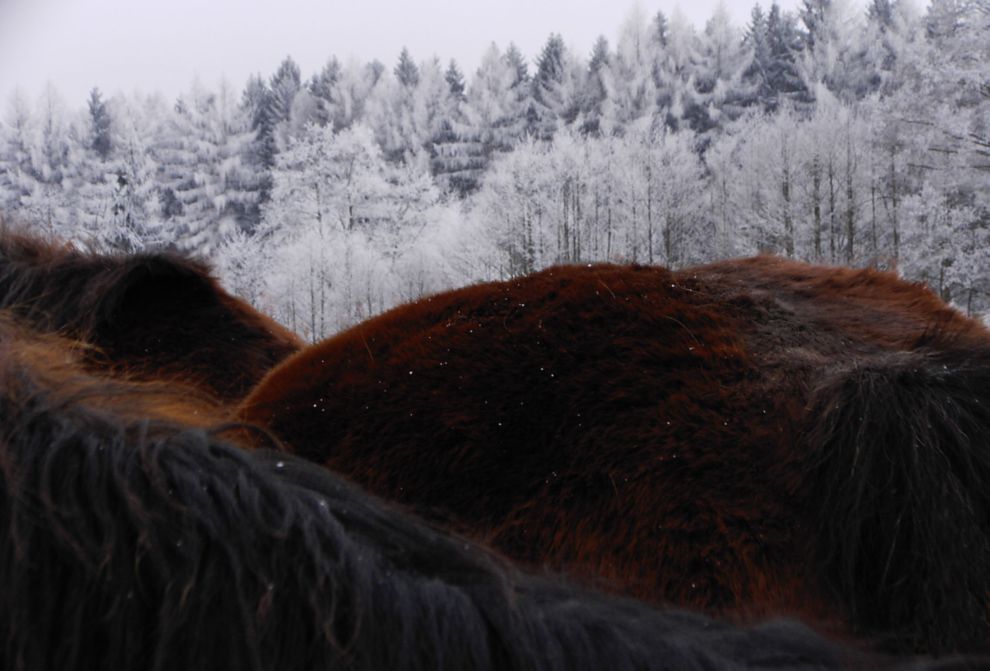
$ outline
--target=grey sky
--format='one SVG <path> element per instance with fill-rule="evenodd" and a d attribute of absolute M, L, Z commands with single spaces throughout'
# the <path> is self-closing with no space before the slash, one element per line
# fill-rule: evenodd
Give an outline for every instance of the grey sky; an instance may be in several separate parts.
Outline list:
<path fill-rule="evenodd" d="M 109 95 L 121 90 L 159 91 L 173 97 L 197 76 L 210 86 L 224 76 L 238 89 L 251 73 L 271 74 L 285 55 L 292 54 L 307 76 L 314 73 L 334 53 L 340 60 L 378 58 L 391 68 L 404 44 L 418 61 L 437 55 L 444 63 L 454 57 L 469 76 L 492 40 L 503 48 L 512 40 L 533 61 L 550 32 L 560 32 L 568 45 L 586 54 L 600 33 L 612 42 L 634 4 L 632 0 L 417 0 L 278 0 L 271 2 L 247 0 L 0 0 L 0 103 L 19 85 L 32 99 L 48 80 L 56 85 L 71 106 L 81 105 L 89 89 L 96 85 Z M 700 30 L 719 0 L 642 0 L 638 5 L 648 16 L 659 10 L 672 14 L 676 6 Z M 725 4 L 739 26 L 744 24 L 755 0 L 725 0 Z M 778 0 L 784 9 L 794 9 L 800 0 Z M 852 0 L 860 7 L 866 0 Z"/>

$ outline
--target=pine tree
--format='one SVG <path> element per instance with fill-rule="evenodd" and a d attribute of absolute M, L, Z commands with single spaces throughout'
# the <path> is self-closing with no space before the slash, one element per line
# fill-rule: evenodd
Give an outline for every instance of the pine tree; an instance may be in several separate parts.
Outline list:
<path fill-rule="evenodd" d="M 401 85 L 407 88 L 415 88 L 419 82 L 420 76 L 419 70 L 415 63 L 412 59 L 407 48 L 403 47 L 399 57 L 399 60 L 394 70 L 394 75 Z"/>
<path fill-rule="evenodd" d="M 89 145 L 101 159 L 106 160 L 110 155 L 112 149 L 111 138 L 111 119 L 98 88 L 93 88 L 90 93 L 88 104 L 91 132 Z"/>
<path fill-rule="evenodd" d="M 510 43 L 504 55 L 504 60 L 514 73 L 510 89 L 513 94 L 514 115 L 506 126 L 507 132 L 512 138 L 511 142 L 517 142 L 530 133 L 537 120 L 536 104 L 533 95 L 532 79 L 529 73 L 527 61 L 514 43 Z"/>
<path fill-rule="evenodd" d="M 662 108 L 666 125 L 673 130 L 677 130 L 686 124 L 693 127 L 701 125 L 708 114 L 704 108 L 703 94 L 699 94 L 694 84 L 701 58 L 700 49 L 701 43 L 695 30 L 679 10 L 675 10 L 667 26 L 666 44 L 658 53 L 654 73 L 655 81 L 658 82 L 658 106 Z"/>
<path fill-rule="evenodd" d="M 875 91 L 880 86 L 881 78 L 872 53 L 876 47 L 869 43 L 870 34 L 863 22 L 853 15 L 849 5 L 845 0 L 805 0 L 802 20 L 806 28 L 805 38 L 806 45 L 801 61 L 803 76 L 810 89 L 822 83 L 832 93 L 847 101 L 858 100 Z"/>
<path fill-rule="evenodd" d="M 503 152 L 512 149 L 525 133 L 526 103 L 528 99 L 524 94 L 526 90 L 525 79 L 521 79 L 518 67 L 492 43 L 486 51 L 467 91 L 467 102 L 464 108 L 466 120 L 480 143 L 480 160 L 475 163 L 475 180 L 481 177 L 481 169 L 486 167 L 495 152 Z"/>
<path fill-rule="evenodd" d="M 15 90 L 10 98 L 4 121 L 0 126 L 0 162 L 4 168 L 0 172 L 0 205 L 4 212 L 13 214 L 19 212 L 23 198 L 30 194 L 36 187 L 38 177 L 30 160 L 36 132 L 36 121 L 31 112 L 29 104 L 20 90 Z"/>
<path fill-rule="evenodd" d="M 754 56 L 731 20 L 724 5 L 720 3 L 706 26 L 702 35 L 694 77 L 695 89 L 699 96 L 691 126 L 700 136 L 698 143 L 702 148 L 711 140 L 711 130 L 732 121 L 740 116 L 746 103 L 753 96 L 743 75 Z"/>
<path fill-rule="evenodd" d="M 302 88 L 300 68 L 291 57 L 286 57 L 270 80 L 270 87 L 271 95 L 268 110 L 271 122 L 276 124 L 288 120 L 294 98 Z"/>
<path fill-rule="evenodd" d="M 60 95 L 50 82 L 45 86 L 34 110 L 34 132 L 25 138 L 27 154 L 26 170 L 21 171 L 19 207 L 29 220 L 39 226 L 49 235 L 66 236 L 75 224 L 76 193 L 72 186 L 72 166 L 76 163 L 73 153 L 79 146 L 74 146 L 69 119 L 69 114 Z"/>
<path fill-rule="evenodd" d="M 112 230 L 125 223 L 118 217 L 122 212 L 121 193 L 127 181 L 120 160 L 115 160 L 111 115 L 98 89 L 94 88 L 90 93 L 87 105 L 82 142 L 76 154 L 77 159 L 71 167 L 72 184 L 62 186 L 72 188 L 75 192 L 75 235 L 99 246 L 107 246 L 106 241 L 116 237 Z M 138 245 L 121 244 L 116 246 L 132 249 Z"/>
<path fill-rule="evenodd" d="M 527 84 L 530 79 L 528 71 L 528 66 L 525 58 L 513 42 L 510 44 L 505 53 L 504 57 L 507 63 L 513 68 L 515 73 L 512 85 L 514 87 Z"/>
<path fill-rule="evenodd" d="M 335 102 L 333 106 L 333 116 L 332 123 L 335 133 L 345 130 L 357 123 L 367 123 L 367 110 L 369 102 L 379 95 L 390 79 L 384 75 L 386 68 L 378 60 L 363 64 L 352 61 L 342 68 L 338 82 L 335 88 Z"/>
<path fill-rule="evenodd" d="M 452 58 L 445 73 L 445 80 L 448 85 L 451 97 L 458 102 L 462 102 L 466 100 L 465 91 L 466 87 L 463 74 L 457 66 L 456 62 Z"/>
<path fill-rule="evenodd" d="M 308 91 L 316 103 L 317 109 L 315 116 L 315 120 L 318 125 L 323 126 L 333 122 L 340 99 L 338 88 L 341 77 L 341 67 L 336 57 L 331 57 L 318 74 L 313 77 L 308 86 Z"/>
<path fill-rule="evenodd" d="M 665 48 L 669 42 L 669 22 L 666 16 L 662 11 L 658 11 L 653 20 L 653 31 L 656 41 L 660 48 Z"/>
<path fill-rule="evenodd" d="M 277 149 L 274 134 L 275 127 L 269 113 L 271 105 L 271 90 L 259 74 L 250 77 L 242 94 L 240 105 L 241 112 L 247 120 L 252 134 L 248 145 L 245 149 L 244 160 L 251 172 L 256 193 L 256 206 L 245 212 L 245 228 L 252 231 L 261 221 L 261 206 L 269 201 L 271 189 L 271 171 L 276 161 Z"/>
<path fill-rule="evenodd" d="M 113 159 L 109 166 L 111 170 L 111 218 L 109 226 L 101 232 L 97 243 L 102 246 L 130 252 L 149 246 L 159 247 L 167 243 L 161 224 L 161 205 L 159 200 L 154 149 L 164 128 L 168 112 L 162 99 L 156 96 L 131 100 L 118 96 L 109 101 L 108 110 L 113 121 L 112 132 Z"/>
<path fill-rule="evenodd" d="M 828 40 L 828 34 L 829 14 L 832 8 L 833 0 L 802 0 L 802 7 L 800 11 L 800 19 L 804 26 L 805 32 L 804 38 L 809 51 L 814 52 L 818 43 Z"/>
<path fill-rule="evenodd" d="M 564 80 L 564 61 L 565 47 L 562 37 L 558 34 L 551 34 L 546 43 L 537 62 L 537 70 L 534 80 L 534 89 L 537 100 L 544 103 L 546 98 L 551 95 L 554 88 Z"/>
<path fill-rule="evenodd" d="M 770 109 L 772 101 L 772 89 L 769 82 L 769 72 L 771 64 L 771 56 L 768 38 L 768 21 L 760 5 L 756 3 L 751 12 L 751 17 L 744 36 L 744 43 L 752 54 L 752 58 L 743 75 L 752 96 L 751 101 L 760 103 L 766 109 Z"/>
<path fill-rule="evenodd" d="M 781 11 L 779 5 L 774 2 L 767 17 L 767 43 L 769 50 L 769 61 L 766 68 L 767 85 L 770 95 L 769 103 L 766 108 L 771 111 L 776 110 L 783 101 L 787 100 L 809 102 L 809 92 L 800 74 L 797 64 L 797 57 L 801 50 L 801 38 L 796 28 L 794 17 L 790 14 Z"/>
<path fill-rule="evenodd" d="M 265 113 L 267 117 L 266 124 L 271 125 L 275 151 L 283 150 L 290 144 L 290 122 L 292 115 L 293 105 L 297 96 L 302 90 L 301 70 L 292 58 L 287 56 L 281 64 L 275 74 L 271 77 L 268 88 L 270 93 L 266 98 Z"/>
<path fill-rule="evenodd" d="M 602 129 L 602 119 L 610 114 L 606 108 L 608 101 L 608 88 L 607 81 L 610 75 L 609 70 L 612 60 L 608 40 L 603 36 L 599 36 L 593 48 L 589 61 L 587 75 L 580 102 L 580 110 L 583 120 L 580 130 L 586 134 L 598 134 Z"/>
<path fill-rule="evenodd" d="M 158 179 L 164 218 L 168 225 L 168 235 L 180 248 L 206 255 L 225 238 L 239 228 L 250 228 L 250 222 L 245 220 L 256 205 L 258 194 L 247 158 L 252 146 L 250 124 L 242 108 L 235 104 L 231 90 L 224 84 L 218 93 L 211 92 L 195 82 L 190 91 L 179 98 L 169 119 L 168 126 L 155 150 L 159 173 Z"/>
<path fill-rule="evenodd" d="M 433 138 L 430 150 L 430 169 L 436 181 L 445 191 L 462 197 L 477 188 L 479 175 L 485 161 L 481 130 L 470 120 L 467 105 L 466 87 L 463 75 L 452 59 L 443 76 L 448 88 L 448 94 L 438 107 L 439 127 Z"/>
<path fill-rule="evenodd" d="M 650 26 L 640 9 L 636 6 L 625 18 L 618 39 L 615 56 L 608 67 L 607 74 L 611 96 L 612 125 L 621 128 L 643 118 L 651 118 L 656 111 L 657 97 L 654 68 L 660 53 L 659 39 L 651 31 Z"/>
<path fill-rule="evenodd" d="M 559 125 L 569 124 L 576 118 L 578 107 L 573 79 L 574 75 L 562 37 L 558 34 L 551 34 L 546 43 L 537 62 L 537 70 L 532 83 L 535 116 L 531 119 L 530 130 L 536 137 L 547 140 L 552 137 Z"/>

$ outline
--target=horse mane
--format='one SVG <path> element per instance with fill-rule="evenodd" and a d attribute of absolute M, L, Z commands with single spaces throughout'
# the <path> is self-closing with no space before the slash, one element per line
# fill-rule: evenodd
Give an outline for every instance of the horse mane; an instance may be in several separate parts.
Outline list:
<path fill-rule="evenodd" d="M 86 359 L 98 368 L 119 370 L 148 379 L 182 378 L 224 399 L 241 398 L 272 366 L 302 346 L 299 338 L 224 290 L 203 263 L 168 252 L 130 254 L 90 253 L 58 241 L 47 241 L 11 228 L 0 230 L 0 309 L 16 315 L 38 331 L 59 334 L 92 345 Z"/>
<path fill-rule="evenodd" d="M 0 667 L 15 670 L 111 668 L 176 669 L 448 668 L 453 669 L 836 668 L 856 660 L 799 625 L 782 621 L 743 629 L 685 612 L 655 610 L 638 603 L 587 593 L 549 579 L 519 573 L 485 549 L 422 523 L 318 466 L 272 451 L 246 452 L 206 427 L 190 424 L 167 409 L 152 413 L 160 391 L 135 388 L 130 401 L 109 403 L 127 382 L 89 377 L 72 364 L 38 357 L 29 333 L 0 324 L 0 614 Z"/>
<path fill-rule="evenodd" d="M 0 309 L 10 310 L 42 331 L 70 334 L 81 340 L 89 340 L 106 328 L 129 291 L 145 280 L 162 278 L 202 286 L 200 290 L 212 289 L 213 281 L 206 266 L 194 260 L 170 252 L 131 254 L 97 254 L 84 251 L 58 240 L 46 240 L 17 229 L 5 229 L 0 234 Z"/>
<path fill-rule="evenodd" d="M 990 492 L 986 489 L 990 478 L 990 342 L 978 348 L 961 344 L 957 333 L 934 330 L 924 341 L 942 348 L 889 353 L 844 365 L 824 376 L 813 391 L 806 416 L 808 500 L 815 501 L 820 532 L 819 557 L 837 594 L 849 605 L 852 621 L 864 629 L 885 633 L 892 648 L 961 649 L 984 646 L 987 633 L 987 596 L 990 592 Z"/>

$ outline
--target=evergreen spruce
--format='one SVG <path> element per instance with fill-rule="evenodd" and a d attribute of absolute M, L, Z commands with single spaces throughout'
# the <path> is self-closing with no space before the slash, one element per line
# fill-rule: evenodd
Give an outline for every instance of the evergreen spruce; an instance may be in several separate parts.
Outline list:
<path fill-rule="evenodd" d="M 112 150 L 111 131 L 111 119 L 105 103 L 98 88 L 93 88 L 90 93 L 88 104 L 91 126 L 91 133 L 90 146 L 102 160 L 108 159 Z"/>
<path fill-rule="evenodd" d="M 407 88 L 413 88 L 419 83 L 420 75 L 418 68 L 412 59 L 407 48 L 403 47 L 397 64 L 394 70 L 395 77 L 401 85 Z"/>
<path fill-rule="evenodd" d="M 462 102 L 466 99 L 465 92 L 466 86 L 463 74 L 457 66 L 456 62 L 452 58 L 445 73 L 445 80 L 448 85 L 451 97 L 458 102 Z"/>

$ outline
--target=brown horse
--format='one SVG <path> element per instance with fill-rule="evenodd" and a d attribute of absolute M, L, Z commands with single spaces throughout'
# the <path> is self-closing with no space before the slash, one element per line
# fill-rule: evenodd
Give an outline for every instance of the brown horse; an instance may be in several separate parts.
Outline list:
<path fill-rule="evenodd" d="M 0 309 L 7 309 L 41 332 L 55 333 L 92 345 L 86 360 L 95 369 L 125 371 L 130 375 L 150 379 L 179 378 L 224 401 L 240 400 L 269 369 L 302 346 L 300 338 L 221 288 L 204 265 L 172 254 L 101 255 L 82 252 L 66 244 L 48 242 L 7 230 L 0 233 Z"/>
<path fill-rule="evenodd" d="M 888 662 L 838 648 L 798 624 L 779 621 L 742 629 L 699 616 L 596 595 L 552 580 L 519 573 L 483 548 L 428 526 L 370 496 L 330 472 L 284 454 L 239 449 L 206 428 L 212 409 L 200 407 L 180 388 L 92 375 L 78 362 L 79 350 L 60 338 L 39 335 L 6 317 L 0 318 L 0 668 L 18 671 L 109 669 L 260 670 L 363 669 L 524 669 L 528 670 L 631 669 L 788 669 L 875 668 Z"/>
<path fill-rule="evenodd" d="M 771 613 L 795 614 L 881 641 L 896 649 L 957 650 L 986 643 L 990 565 L 990 335 L 984 327 L 952 310 L 925 288 L 882 272 L 820 267 L 761 256 L 672 272 L 658 268 L 608 266 L 560 267 L 510 281 L 467 287 L 400 307 L 302 351 L 273 370 L 242 405 L 241 418 L 268 427 L 295 452 L 356 480 L 379 495 L 402 501 L 527 563 L 549 566 L 625 594 L 747 619 Z"/>

